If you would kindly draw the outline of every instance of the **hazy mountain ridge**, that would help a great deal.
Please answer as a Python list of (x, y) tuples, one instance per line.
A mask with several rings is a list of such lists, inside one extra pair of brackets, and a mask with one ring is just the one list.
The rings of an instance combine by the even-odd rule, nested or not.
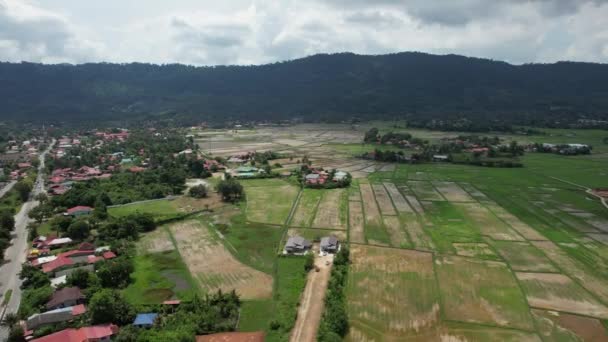
[(365, 118), (400, 117), (406, 115), (413, 119), (427, 118), (468, 117), (472, 119), (497, 119), (509, 122), (525, 122), (584, 117), (603, 118), (608, 117), (608, 64), (564, 62), (545, 64), (512, 65), (504, 62), (453, 55), (442, 56), (410, 52), (386, 55), (366, 56), (347, 53), (327, 55), (316, 55), (291, 61), (257, 66), (231, 66), (197, 67), (174, 64), (167, 65), (102, 63), (75, 65), (46, 65), (30, 63), (0, 63), (0, 119), (93, 120), (114, 117), (171, 112), (198, 119), (219, 120), (230, 118), (247, 120), (284, 119), (296, 116), (309, 120), (339, 120), (356, 116)]

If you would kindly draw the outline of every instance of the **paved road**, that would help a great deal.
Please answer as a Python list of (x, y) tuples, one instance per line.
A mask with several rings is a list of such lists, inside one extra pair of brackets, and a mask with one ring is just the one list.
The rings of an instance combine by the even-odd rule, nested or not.
[[(37, 195), (44, 191), (44, 177), (43, 173), (44, 163), (44, 158), (56, 141), (54, 139), (47, 149), (40, 156), (40, 165), (38, 171), (38, 176), (31, 195), (30, 200), (23, 204), (20, 211), (15, 216), (15, 223), (14, 238), (10, 247), (6, 250), (5, 255), (6, 263), (0, 267), (0, 296), (3, 297), (7, 290), (12, 289), (12, 295), (8, 305), (0, 310), (0, 317), (2, 317), (7, 313), (16, 313), (20, 304), (21, 296), (21, 281), (18, 276), (21, 270), (22, 264), (26, 261), (27, 241), (28, 234), (27, 225), (30, 221), (28, 214), (30, 210), (38, 205), (38, 201), (32, 199)], [(8, 330), (0, 326), (0, 341), (6, 341), (8, 334)]]
[(13, 180), (6, 184), (0, 191), (0, 198), (2, 198), (6, 193), (12, 189), (12, 188), (17, 182)]

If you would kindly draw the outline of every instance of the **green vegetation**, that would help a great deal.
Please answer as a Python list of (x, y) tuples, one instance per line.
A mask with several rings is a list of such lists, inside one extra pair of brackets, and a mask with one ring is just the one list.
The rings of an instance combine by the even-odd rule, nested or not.
[(10, 289), (5, 292), (5, 293), (2, 300), (2, 306), (6, 306), (9, 303), (12, 296), (13, 289)]
[(297, 309), (299, 300), (306, 283), (306, 273), (304, 267), (307, 259), (298, 257), (282, 257), (277, 260), (277, 269), (275, 283), (275, 289), (273, 298), (274, 304), (274, 310), (269, 313), (271, 317), (268, 333), (266, 340), (270, 342), (279, 341), (285, 341), (288, 337), (295, 322)]
[(133, 281), (128, 287), (124, 289), (123, 293), (128, 302), (136, 304), (157, 304), (163, 301), (175, 298), (183, 300), (190, 300), (198, 290), (197, 286), (192, 280), (188, 270), (177, 251), (174, 250), (162, 252), (143, 254), (137, 254), (134, 259), (135, 272), (131, 275)]
[(169, 219), (179, 216), (180, 213), (177, 209), (172, 200), (162, 199), (162, 200), (147, 201), (147, 202), (122, 205), (108, 208), (108, 213), (114, 217), (122, 217), (137, 213), (149, 215), (153, 217), (157, 221)]
[(348, 275), (349, 261), (349, 248), (343, 244), (341, 249), (336, 256), (333, 262), (333, 266), (325, 300), (325, 308), (318, 333), (318, 340), (322, 342), (339, 340), (347, 334), (349, 328), (345, 290)]

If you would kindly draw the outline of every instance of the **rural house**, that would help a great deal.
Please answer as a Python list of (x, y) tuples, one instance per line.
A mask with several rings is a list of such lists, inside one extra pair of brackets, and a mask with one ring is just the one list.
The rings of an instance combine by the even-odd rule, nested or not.
[(77, 217), (91, 214), (92, 210), (94, 209), (88, 206), (77, 206), (67, 210), (66, 215)]
[(339, 249), (339, 243), (338, 239), (334, 236), (329, 236), (327, 237), (323, 237), (320, 242), (320, 248), (321, 252), (332, 253), (336, 253)]
[(49, 310), (74, 306), (84, 303), (85, 297), (84, 295), (78, 287), (71, 287), (65, 288), (55, 291), (52, 296), (49, 302), (47, 302), (46, 307)]
[(51, 310), (46, 312), (35, 314), (27, 318), (26, 325), (28, 330), (33, 330), (45, 325), (52, 324), (69, 321), (75, 317), (83, 314), (86, 312), (86, 308), (83, 304), (79, 304), (79, 305)]
[(111, 324), (106, 324), (104, 325), (100, 325), (80, 328), (78, 329), (70, 328), (62, 330), (46, 336), (31, 340), (31, 342), (107, 342), (111, 341), (111, 338), (118, 333), (118, 326)]
[(289, 238), (285, 246), (284, 252), (287, 254), (304, 254), (312, 247), (312, 243), (300, 236), (294, 236)]

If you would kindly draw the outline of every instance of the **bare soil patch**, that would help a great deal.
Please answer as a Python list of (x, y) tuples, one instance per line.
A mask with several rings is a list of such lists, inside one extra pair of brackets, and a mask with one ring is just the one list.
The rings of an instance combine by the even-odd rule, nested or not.
[(516, 274), (527, 295), (530, 306), (537, 308), (562, 311), (596, 317), (605, 319), (608, 318), (608, 308), (595, 299), (571, 279), (564, 275), (551, 273), (527, 273), (517, 272)]
[(333, 189), (325, 191), (325, 192), (317, 208), (316, 214), (312, 226), (318, 228), (323, 228), (346, 229), (346, 223), (345, 218), (340, 211), (341, 206), (341, 202), (343, 199), (345, 191), (344, 189)]
[(548, 341), (569, 340), (577, 340), (598, 342), (603, 341), (608, 341), (608, 334), (601, 322), (597, 319), (553, 311), (549, 311), (533, 309), (532, 313), (537, 323), (539, 329), (539, 333)]
[(244, 299), (252, 299), (269, 298), (272, 293), (272, 276), (240, 263), (224, 246), (200, 221), (191, 220), (173, 224), (169, 228), (176, 241), (178, 249), (190, 272), (205, 292), (214, 292), (220, 289), (225, 292), (235, 290)]
[(356, 243), (365, 243), (364, 228), (364, 221), (362, 203), (355, 201), (349, 201), (349, 229), (350, 241)]
[(546, 238), (531, 227), (525, 223), (515, 216), (505, 210), (505, 209), (494, 203), (490, 204), (486, 204), (489, 209), (499, 218), (501, 219), (509, 225), (526, 239), (531, 240), (546, 240)]

